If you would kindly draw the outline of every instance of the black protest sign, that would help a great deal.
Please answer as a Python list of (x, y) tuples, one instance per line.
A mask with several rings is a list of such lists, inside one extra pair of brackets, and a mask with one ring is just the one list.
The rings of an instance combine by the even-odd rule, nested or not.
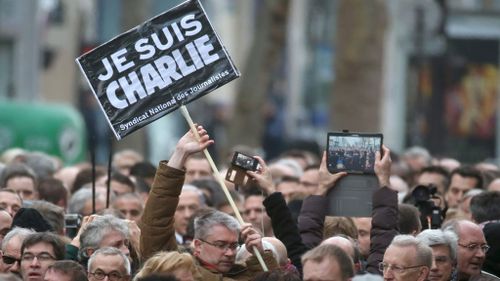
[(80, 57), (76, 60), (87, 79), (117, 138), (120, 139), (155, 120), (229, 82), (240, 75), (198, 1), (188, 1), (118, 36)]

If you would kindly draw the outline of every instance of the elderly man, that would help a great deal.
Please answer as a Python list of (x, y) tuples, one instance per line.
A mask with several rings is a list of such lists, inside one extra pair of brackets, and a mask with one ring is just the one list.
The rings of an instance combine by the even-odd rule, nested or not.
[(422, 281), (427, 280), (432, 263), (432, 252), (431, 248), (411, 235), (396, 235), (384, 254), (383, 261), (380, 263), (379, 268), (383, 273), (384, 280), (405, 281)]
[(444, 229), (453, 231), (458, 237), (458, 248), (457, 252), (458, 266), (457, 265), (458, 273), (458, 280), (462, 281), (469, 280), (500, 280), (500, 279), (489, 274), (481, 271), (485, 258), (487, 250), (488, 252), (489, 247), (486, 242), (484, 234), (480, 226), (470, 221), (462, 220), (457, 220), (449, 223)]
[(323, 244), (305, 253), (302, 258), (304, 276), (303, 277), (303, 281), (331, 280), (348, 281), (354, 276), (353, 263), (351, 258), (339, 247), (329, 244)]
[(20, 277), (21, 247), (25, 238), (29, 235), (35, 233), (32, 230), (23, 228), (16, 227), (7, 234), (2, 242), (1, 253), (0, 268), (0, 272), (6, 273), (9, 272), (14, 274)]
[(416, 238), (432, 248), (433, 261), (428, 280), (431, 281), (447, 281), (452, 280), (452, 275), (457, 262), (457, 237), (452, 231), (444, 231), (437, 229), (428, 229), (418, 234)]
[(78, 248), (79, 251), (79, 258), (82, 264), (86, 264), (89, 257), (97, 250), (104, 247), (114, 247), (120, 250), (124, 255), (129, 256), (129, 228), (126, 221), (109, 215), (101, 216), (95, 216), (95, 215), (88, 218), (84, 222), (85, 226), (82, 226), (83, 231), (76, 236), (71, 243), (73, 247), (68, 247), (70, 255), (66, 257), (76, 261), (75, 252)]
[(128, 258), (119, 250), (115, 248), (110, 247), (106, 247), (98, 250), (93, 253), (89, 260), (88, 265), (88, 277), (89, 281), (104, 280), (107, 276), (107, 280), (114, 281), (126, 281), (130, 280), (131, 270), (131, 266)]
[[(92, 209), (93, 201), (92, 184), (90, 183), (83, 186), (83, 187), (71, 195), (68, 206), (68, 213), (74, 213), (79, 214), (83, 216), (89, 216), (93, 214)], [(100, 212), (106, 208), (106, 186), (97, 184), (96, 186), (95, 205), (95, 211)], [(114, 201), (114, 193), (110, 193), (110, 198), (111, 202)]]
[(65, 246), (63, 240), (55, 234), (48, 232), (43, 232), (41, 233), (35, 233), (27, 236), (23, 243), (21, 250), (22, 254), (21, 259), (21, 274), (24, 281), (43, 281), (46, 272), (49, 266), (53, 264), (55, 261), (64, 259)]
[(360, 254), (356, 244), (354, 240), (347, 236), (340, 235), (336, 236), (332, 236), (322, 241), (320, 245), (331, 244), (329, 245), (334, 245), (340, 248), (352, 259), (353, 263), (353, 269), (356, 274), (359, 274), (363, 272), (360, 261)]
[[(237, 280), (249, 280), (262, 269), (254, 256), (248, 259), (245, 266), (235, 264), (235, 258), (239, 243), (239, 234), (248, 248), (254, 248), (259, 250), (270, 270), (278, 267), (271, 253), (263, 251), (260, 234), (248, 224), (244, 224), (240, 231), (240, 225), (233, 217), (218, 211), (204, 213), (195, 219), (194, 228), (193, 254), (198, 270), (201, 274), (203, 280), (220, 280), (226, 277)], [(142, 257), (146, 259), (161, 250), (172, 251), (178, 249), (175, 237), (174, 220), (175, 211), (184, 181), (185, 172), (183, 168), (186, 160), (191, 154), (201, 151), (214, 142), (209, 138), (202, 126), (198, 126), (197, 130), (201, 137), (198, 142), (192, 132), (188, 132), (179, 140), (172, 156), (168, 162), (162, 161), (159, 166), (140, 224), (141, 230), (141, 245)]]

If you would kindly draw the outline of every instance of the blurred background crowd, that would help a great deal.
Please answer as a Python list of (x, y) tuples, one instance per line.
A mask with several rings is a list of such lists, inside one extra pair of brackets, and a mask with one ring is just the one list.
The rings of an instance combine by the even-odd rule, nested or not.
[[(313, 142), (325, 147), (327, 131), (346, 129), (353, 131), (384, 133), (384, 141), (397, 153), (413, 145), (425, 146), (432, 154), (452, 157), (467, 162), (488, 160), (496, 161), (500, 140), (497, 136), (497, 107), (500, 24), (500, 2), (492, 0), (379, 0), (375, 1), (319, 0), (315, 1), (285, 0), (260, 1), (202, 0), (207, 14), (242, 74), (240, 78), (192, 104), (189, 108), (195, 121), (202, 122), (218, 142), (210, 151), (219, 162), (234, 145), (243, 144), (261, 148), (269, 160), (293, 145), (306, 146)], [(102, 1), (28, 0), (24, 1), (0, 0), (0, 152), (12, 147), (43, 151), (60, 156), (66, 165), (89, 159), (89, 150), (95, 150), (97, 163), (106, 164), (110, 149), (132, 148), (154, 163), (170, 151), (186, 126), (179, 113), (173, 113), (119, 142), (113, 140), (102, 113), (75, 62), (76, 57), (150, 18), (180, 3), (173, 0), (120, 0)]]

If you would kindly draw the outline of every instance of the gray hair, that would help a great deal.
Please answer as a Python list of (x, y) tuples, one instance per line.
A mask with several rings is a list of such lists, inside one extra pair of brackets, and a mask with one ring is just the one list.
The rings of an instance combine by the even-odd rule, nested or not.
[(458, 241), (457, 235), (453, 232), (448, 230), (444, 231), (439, 229), (426, 229), (416, 236), (417, 239), (421, 241), (425, 244), (431, 247), (438, 245), (444, 245), (448, 247), (450, 252), (450, 257), (453, 261), (457, 261), (457, 239)]
[(10, 241), (12, 238), (17, 237), (23, 240), (28, 236), (32, 234), (37, 233), (36, 232), (30, 229), (18, 227), (15, 227), (7, 233), (2, 242), (1, 247), (2, 251), (5, 251), (7, 245)]
[(34, 183), (36, 191), (38, 179), (36, 173), (27, 165), (23, 163), (19, 163), (15, 162), (5, 166), (2, 172), (2, 174), (0, 180), (0, 187), (6, 187), (8, 180), (15, 177), (27, 177), (32, 179)]
[[(82, 212), (84, 208), (85, 204), (88, 200), (92, 200), (92, 183), (86, 184), (71, 196), (68, 205), (68, 213), (74, 213), (83, 214)], [(105, 194), (98, 190), (98, 185), (96, 185), (96, 200), (101, 199), (105, 202)], [(110, 201), (112, 202), (115, 198), (115, 194), (112, 192), (110, 192)]]
[(446, 231), (450, 231), (456, 234), (458, 238), (459, 231), (458, 233), (459, 223), (462, 220), (460, 219), (451, 219), (449, 220), (448, 220), (442, 224), (441, 229)]
[(432, 159), (431, 155), (428, 150), (422, 147), (418, 146), (413, 146), (404, 151), (403, 156), (408, 157), (423, 157), (426, 161), (429, 164)]
[(81, 233), (80, 240), (80, 257), (85, 257), (87, 249), (95, 249), (99, 248), (99, 246), (104, 236), (111, 231), (116, 231), (120, 233), (128, 239), (129, 235), (128, 227), (127, 223), (123, 220), (115, 217), (111, 215), (105, 215), (103, 216), (98, 216), (86, 226), (85, 230)]
[(28, 166), (33, 169), (38, 178), (46, 178), (52, 176), (55, 172), (58, 167), (56, 162), (54, 158), (45, 153), (38, 151), (30, 152), (23, 155), (23, 162)]
[(120, 199), (131, 200), (135, 200), (139, 201), (140, 205), (140, 210), (142, 211), (144, 208), (144, 201), (138, 193), (134, 192), (130, 193), (127, 193), (121, 194), (115, 197), (115, 198), (113, 201), (113, 206), (115, 209), (117, 201)]
[(368, 274), (361, 275), (357, 275), (351, 280), (354, 281), (383, 281), (383, 278), (379, 275), (378, 275), (367, 273)]
[(205, 196), (203, 192), (197, 187), (191, 184), (184, 184), (182, 188), (181, 194), (183, 192), (193, 192), (197, 194), (198, 195), (201, 207), (204, 207), (206, 204)]
[(221, 225), (238, 234), (240, 230), (240, 225), (237, 220), (233, 217), (225, 213), (218, 211), (212, 211), (195, 218), (194, 223), (194, 228), (195, 232), (194, 237), (196, 239), (205, 239), (210, 233), (213, 227), (217, 225)]
[(406, 247), (411, 247), (415, 248), (417, 255), (417, 261), (420, 265), (424, 265), (430, 268), (432, 267), (433, 260), (432, 251), (430, 247), (420, 240), (411, 235), (396, 235), (389, 246)]
[(99, 249), (93, 253), (88, 261), (87, 266), (88, 271), (90, 272), (92, 264), (94, 263), (95, 258), (97, 255), (110, 256), (119, 256), (123, 260), (125, 268), (127, 275), (131, 275), (131, 265), (130, 261), (127, 256), (124, 255), (119, 249), (111, 247), (105, 247), (100, 249)]
[(292, 176), (299, 178), (302, 176), (303, 172), (303, 170), (299, 163), (296, 160), (288, 158), (282, 158), (271, 164), (272, 165), (284, 166), (289, 168), (293, 171), (294, 175)]
[(60, 234), (64, 233), (65, 224), (64, 209), (61, 207), (49, 202), (41, 200), (36, 200), (32, 202), (31, 207), (37, 210), (47, 221), (54, 231), (55, 233)]
[(462, 200), (467, 199), (465, 198), (473, 197), (482, 193), (486, 191), (485, 190), (477, 188), (474, 188), (466, 192), (463, 196)]

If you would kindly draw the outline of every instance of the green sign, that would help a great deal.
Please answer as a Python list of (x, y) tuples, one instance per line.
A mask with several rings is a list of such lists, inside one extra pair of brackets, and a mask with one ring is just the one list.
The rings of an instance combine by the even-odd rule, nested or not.
[(54, 104), (24, 103), (0, 101), (0, 153), (10, 148), (22, 148), (31, 151), (41, 151), (59, 157), (66, 164), (73, 164), (83, 161), (86, 150), (85, 143), (85, 126), (83, 120), (78, 112), (69, 106)]

